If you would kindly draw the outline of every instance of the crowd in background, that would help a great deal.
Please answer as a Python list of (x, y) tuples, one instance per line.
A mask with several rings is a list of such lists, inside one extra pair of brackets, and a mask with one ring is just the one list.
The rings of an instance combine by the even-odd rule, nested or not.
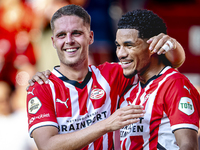
[[(28, 129), (25, 106), (26, 96), (26, 88), (28, 85), (28, 81), (37, 71), (52, 70), (55, 65), (59, 64), (58, 59), (56, 55), (56, 51), (53, 47), (51, 41), (51, 32), (49, 22), (54, 12), (59, 8), (65, 5), (72, 4), (82, 5), (92, 17), (91, 27), (94, 32), (94, 42), (90, 48), (90, 64), (97, 65), (106, 61), (110, 62), (117, 61), (115, 50), (115, 35), (117, 22), (123, 13), (133, 9), (142, 8), (152, 8), (149, 3), (153, 4), (153, 2), (159, 3), (159, 0), (80, 0), (0, 0), (0, 149), (5, 150), (36, 150), (35, 144), (28, 134)], [(193, 4), (200, 6), (200, 0), (192, 0)], [(174, 37), (184, 46), (177, 36), (171, 36)], [(187, 54), (189, 53), (186, 47), (186, 65), (187, 63)], [(171, 3), (175, 1), (168, 1), (168, 7)], [(182, 1), (176, 0), (176, 5)], [(194, 72), (193, 72), (199, 76), (200, 72)], [(200, 14), (194, 17), (199, 17), (200, 21)], [(196, 87), (200, 90), (198, 83)], [(185, 2), (187, 6), (187, 0), (181, 2)], [(199, 59), (199, 55), (194, 57)], [(180, 69), (184, 74), (184, 69)], [(172, 30), (169, 32), (173, 34)], [(198, 26), (200, 26), (200, 22), (199, 22)], [(192, 72), (186, 72), (189, 73), (194, 73)]]

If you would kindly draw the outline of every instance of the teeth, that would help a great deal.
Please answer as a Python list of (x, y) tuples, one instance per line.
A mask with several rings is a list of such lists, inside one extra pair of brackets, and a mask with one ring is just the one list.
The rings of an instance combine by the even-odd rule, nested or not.
[(130, 62), (120, 62), (123, 64), (128, 64)]
[(68, 49), (65, 51), (69, 52), (73, 52), (77, 50), (78, 49)]

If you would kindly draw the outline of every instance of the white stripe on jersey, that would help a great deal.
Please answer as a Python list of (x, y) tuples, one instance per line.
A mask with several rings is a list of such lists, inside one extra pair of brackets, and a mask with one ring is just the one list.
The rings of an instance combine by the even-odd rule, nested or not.
[(90, 96), (92, 91), (91, 87), (92, 88), (93, 79), (91, 78), (92, 79), (88, 82), (87, 86), (88, 92), (88, 96), (89, 94), (87, 101), (87, 106), (92, 106), (88, 108), (88, 112), (94, 112), (95, 110), (90, 99)]
[[(105, 138), (105, 141), (108, 141), (108, 134), (104, 134), (103, 137), (104, 140)], [(106, 149), (104, 150), (108, 149), (108, 144), (110, 143), (106, 144), (103, 144), (103, 150)]]
[[(32, 126), (29, 130), (30, 135), (32, 134), (33, 130), (39, 127), (46, 126), (54, 126), (58, 128), (58, 124), (54, 122), (48, 121), (44, 121), (46, 122), (41, 122), (36, 124)], [(31, 136), (31, 137), (32, 137), (33, 136)]]
[(191, 130), (191, 128), (197, 131), (198, 131), (198, 127), (192, 124), (177, 124), (179, 125), (175, 125), (171, 126), (173, 132), (174, 131), (178, 129), (185, 128), (190, 128)]
[[(175, 137), (172, 133), (170, 124), (167, 122), (170, 122), (168, 117), (167, 116), (165, 112), (163, 115), (163, 119), (162, 117), (161, 122), (162, 126), (159, 126), (159, 128), (158, 135), (159, 133), (158, 139), (158, 143), (164, 147), (164, 148), (168, 150), (169, 149), (177, 150), (180, 148), (177, 145)], [(163, 133), (164, 130), (165, 132), (165, 134), (162, 134), (161, 135), (161, 130), (162, 132)]]
[(54, 85), (51, 80), (49, 80), (49, 84), (51, 89), (53, 101), (54, 103), (55, 114), (57, 114), (56, 109), (56, 105), (55, 94), (55, 92), (56, 94)]
[(92, 143), (91, 142), (88, 146), (88, 150), (94, 150), (95, 148), (94, 149), (94, 144)]

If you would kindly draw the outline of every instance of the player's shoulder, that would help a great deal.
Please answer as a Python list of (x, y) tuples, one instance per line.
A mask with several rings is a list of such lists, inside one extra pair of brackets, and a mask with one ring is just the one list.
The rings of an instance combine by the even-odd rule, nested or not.
[(174, 81), (172, 80), (179, 80), (177, 79), (184, 80), (189, 81), (189, 80), (185, 75), (181, 73), (177, 70), (172, 68), (171, 68), (164, 73), (167, 78), (168, 76), (168, 81), (170, 80)]
[[(168, 73), (165, 74), (166, 78), (167, 76), (166, 84), (172, 85), (174, 88), (177, 87), (175, 88), (180, 87), (189, 87), (194, 90), (192, 91), (197, 91), (196, 89), (187, 76), (186, 76), (178, 71), (174, 69), (170, 69)], [(199, 92), (195, 92), (197, 93)]]
[[(35, 82), (33, 86), (29, 86), (28, 91), (27, 89), (28, 94), (34, 91), (34, 92), (38, 94), (39, 93), (44, 93), (44, 90), (46, 93), (49, 89), (50, 91), (50, 84), (48, 83), (49, 84), (44, 83), (40, 84), (37, 82)], [(53, 74), (51, 73), (49, 76), (48, 80), (50, 81), (48, 82), (54, 82), (54, 83), (58, 82), (58, 78)]]
[(45, 84), (40, 84), (36, 82), (35, 81), (34, 85), (29, 87), (27, 91), (27, 95), (28, 97), (32, 97), (43, 94), (47, 93), (49, 88), (49, 85), (44, 83)]
[(115, 70), (117, 70), (121, 69), (122, 71), (122, 69), (119, 63), (115, 62), (110, 62), (112, 63), (108, 62), (105, 62), (105, 63), (95, 66), (94, 65), (90, 65), (90, 67), (94, 69), (95, 68), (101, 70), (105, 70), (109, 71), (117, 69)]

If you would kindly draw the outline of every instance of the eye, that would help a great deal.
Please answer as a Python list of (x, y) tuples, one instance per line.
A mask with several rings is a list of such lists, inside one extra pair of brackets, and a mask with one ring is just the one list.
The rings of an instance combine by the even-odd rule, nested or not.
[(120, 48), (120, 45), (117, 43), (115, 43), (116, 47), (119, 48)]
[(134, 46), (132, 44), (128, 43), (126, 43), (125, 46), (129, 47)]
[(67, 35), (65, 33), (61, 33), (56, 36), (59, 38), (63, 38)]
[(119, 48), (120, 50), (120, 45), (116, 45), (118, 50)]
[(81, 35), (83, 33), (79, 31), (74, 31), (72, 34), (72, 35), (77, 36)]
[(130, 49), (130, 48), (134, 47), (134, 45), (130, 43), (126, 43), (124, 46)]

